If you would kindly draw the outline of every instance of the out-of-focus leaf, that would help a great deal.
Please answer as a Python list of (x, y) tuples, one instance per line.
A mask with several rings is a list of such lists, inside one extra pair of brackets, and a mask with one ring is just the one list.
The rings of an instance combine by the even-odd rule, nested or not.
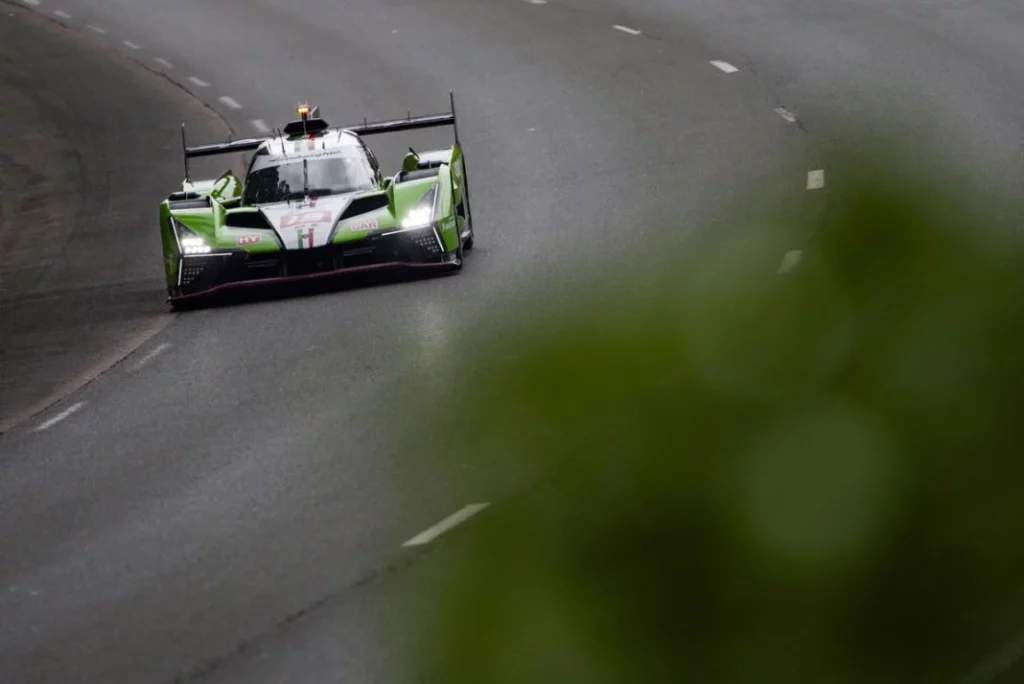
[[(957, 682), (1024, 626), (1024, 496), (1024, 406), (1020, 394), (1024, 371), (1024, 284), (1015, 244), (988, 231), (1014, 212), (998, 197), (974, 197), (941, 175), (906, 174), (890, 155), (862, 152), (835, 161), (826, 224), (806, 229), (816, 233), (799, 268), (781, 277), (774, 270), (789, 246), (751, 228), (706, 241), (681, 270), (673, 259), (604, 290), (597, 283), (556, 317), (520, 308), (462, 347), (476, 350), (443, 400), (433, 395), (415, 428), (432, 467), (472, 473), (473, 487), (516, 494), (498, 502), (458, 542), (436, 621), (428, 625), (423, 668), (428, 681), (456, 683), (583, 682)], [(462, 408), (456, 416), (434, 410), (451, 401)]]

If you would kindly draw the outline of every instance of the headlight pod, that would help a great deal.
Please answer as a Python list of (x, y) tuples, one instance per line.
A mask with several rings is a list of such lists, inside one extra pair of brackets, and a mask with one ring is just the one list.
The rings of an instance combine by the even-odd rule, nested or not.
[(213, 250), (201, 237), (182, 237), (180, 241), (182, 253), (186, 255), (191, 255), (208, 254)]
[(402, 222), (401, 227), (404, 229), (428, 228), (433, 223), (433, 213), (432, 206), (424, 207), (417, 206), (408, 212)]
[(171, 222), (177, 236), (180, 250), (183, 255), (190, 256), (210, 254), (213, 248), (201, 237), (172, 217)]
[(404, 230), (427, 228), (432, 226), (434, 222), (434, 215), (436, 191), (436, 185), (411, 209), (406, 214), (401, 223), (401, 228)]

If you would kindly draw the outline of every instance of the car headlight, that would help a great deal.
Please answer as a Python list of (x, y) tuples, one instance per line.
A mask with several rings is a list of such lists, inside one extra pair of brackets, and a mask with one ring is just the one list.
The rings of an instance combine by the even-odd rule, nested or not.
[(183, 237), (180, 241), (182, 252), (187, 255), (206, 254), (210, 253), (212, 249), (201, 237)]
[(431, 225), (433, 212), (432, 206), (423, 207), (417, 206), (408, 212), (402, 222), (401, 227), (404, 229), (424, 228)]
[(171, 222), (178, 236), (178, 240), (181, 251), (184, 255), (200, 255), (212, 253), (212, 247), (201, 237), (173, 218), (172, 217)]
[(433, 223), (434, 215), (434, 209), (436, 190), (436, 185), (406, 214), (401, 223), (401, 229), (413, 229), (430, 227)]

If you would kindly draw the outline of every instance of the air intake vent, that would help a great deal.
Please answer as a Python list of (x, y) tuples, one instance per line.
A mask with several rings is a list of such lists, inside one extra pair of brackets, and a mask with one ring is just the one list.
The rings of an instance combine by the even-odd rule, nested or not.
[(271, 229), (272, 227), (260, 211), (243, 211), (228, 213), (226, 217), (226, 226), (233, 228), (256, 229)]
[(184, 286), (190, 285), (195, 281), (201, 277), (209, 264), (208, 259), (184, 259), (182, 264), (181, 283)]
[(435, 233), (431, 232), (424, 232), (422, 233), (413, 235), (412, 239), (415, 244), (422, 249), (431, 254), (441, 254), (441, 249), (438, 243)]
[(172, 193), (168, 197), (168, 201), (179, 201), (200, 199), (203, 197), (201, 194), (194, 192), (181, 191)]
[(342, 215), (340, 220), (344, 220), (350, 217), (365, 214), (388, 206), (388, 200), (386, 194), (379, 194), (358, 198), (351, 202)]
[(437, 177), (439, 174), (439, 169), (435, 167), (433, 168), (424, 168), (414, 171), (406, 172), (404, 171), (399, 174), (397, 178), (397, 182), (406, 182)]
[(191, 209), (202, 209), (209, 208), (212, 206), (208, 197), (203, 197), (200, 199), (170, 200), (167, 207), (172, 211)]

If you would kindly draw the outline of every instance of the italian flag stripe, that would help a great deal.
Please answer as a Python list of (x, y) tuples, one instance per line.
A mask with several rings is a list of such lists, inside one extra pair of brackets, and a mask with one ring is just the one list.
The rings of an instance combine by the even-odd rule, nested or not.
[(297, 232), (297, 246), (299, 249), (303, 248), (304, 241), (308, 248), (314, 248), (314, 228), (310, 228), (307, 232), (300, 229)]

